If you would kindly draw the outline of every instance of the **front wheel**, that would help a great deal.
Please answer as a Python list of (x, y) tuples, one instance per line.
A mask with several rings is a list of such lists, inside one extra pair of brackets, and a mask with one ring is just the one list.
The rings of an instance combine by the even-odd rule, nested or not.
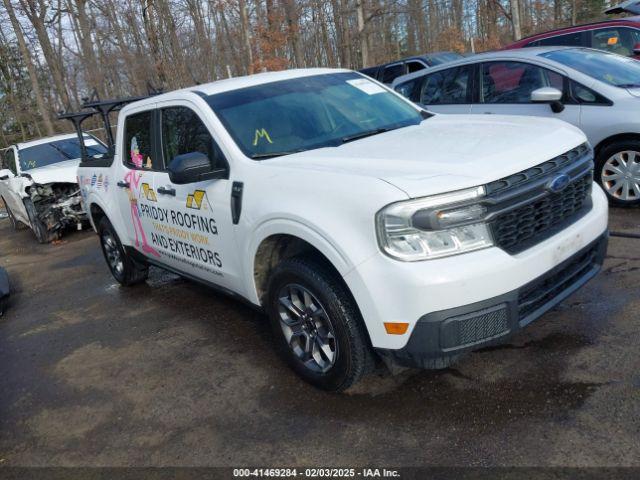
[(374, 361), (359, 310), (339, 275), (324, 264), (312, 258), (298, 257), (285, 260), (278, 265), (271, 276), (267, 297), (270, 320), (279, 352), (295, 372), (305, 380), (317, 387), (331, 391), (342, 391), (354, 384), (372, 369)]
[(640, 140), (627, 140), (614, 143), (603, 148), (599, 153), (596, 160), (596, 181), (601, 185), (607, 196), (610, 204), (620, 206), (627, 206), (640, 205)]
[(145, 281), (148, 275), (148, 266), (127, 255), (116, 232), (111, 223), (105, 216), (100, 221), (98, 227), (98, 232), (104, 257), (111, 272), (115, 279), (121, 284), (125, 286), (133, 285)]
[(45, 224), (39, 218), (34, 202), (30, 198), (26, 198), (23, 202), (29, 219), (31, 228), (38, 242), (42, 244), (48, 243), (57, 238), (57, 232), (50, 232)]

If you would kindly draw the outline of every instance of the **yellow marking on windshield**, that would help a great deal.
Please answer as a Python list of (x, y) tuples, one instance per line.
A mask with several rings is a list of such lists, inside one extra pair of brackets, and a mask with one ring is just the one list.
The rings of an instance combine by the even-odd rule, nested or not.
[(257, 146), (260, 138), (266, 138), (267, 142), (271, 144), (273, 143), (266, 129), (262, 128), (263, 129), (256, 129), (253, 144), (253, 146)]

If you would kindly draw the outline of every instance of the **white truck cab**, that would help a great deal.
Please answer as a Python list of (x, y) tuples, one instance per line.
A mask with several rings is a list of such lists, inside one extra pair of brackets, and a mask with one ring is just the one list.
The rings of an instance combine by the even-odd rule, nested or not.
[(467, 351), (500, 341), (543, 314), (593, 277), (601, 267), (607, 243), (607, 203), (603, 192), (592, 183), (593, 153), (581, 131), (561, 121), (537, 118), (432, 115), (373, 80), (348, 70), (312, 69), (267, 73), (221, 81), (143, 99), (121, 108), (112, 158), (83, 160), (78, 170), (82, 193), (112, 274), (124, 286), (145, 280), (149, 265), (156, 265), (241, 297), (269, 314), (279, 351), (296, 372), (314, 385), (330, 390), (344, 390), (370, 371), (376, 358), (408, 366), (443, 368)]

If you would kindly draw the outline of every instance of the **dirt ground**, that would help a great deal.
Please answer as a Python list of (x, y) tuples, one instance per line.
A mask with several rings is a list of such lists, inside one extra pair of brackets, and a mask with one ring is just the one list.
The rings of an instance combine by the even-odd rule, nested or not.
[[(38, 245), (29, 230), (12, 231), (8, 220), (0, 220), (0, 263), (10, 274), (13, 291), (9, 310), (0, 320), (0, 465), (79, 466), (263, 466), (303, 465), (344, 466), (501, 465), (640, 466), (640, 239), (611, 238), (604, 271), (587, 286), (503, 346), (473, 353), (448, 370), (437, 372), (410, 370), (396, 376), (380, 371), (344, 395), (326, 394), (303, 383), (276, 357), (265, 318), (245, 305), (201, 286), (155, 269), (147, 283), (133, 288), (119, 288), (108, 271), (93, 232), (71, 233), (57, 245)], [(640, 233), (640, 209), (611, 211), (611, 230)]]

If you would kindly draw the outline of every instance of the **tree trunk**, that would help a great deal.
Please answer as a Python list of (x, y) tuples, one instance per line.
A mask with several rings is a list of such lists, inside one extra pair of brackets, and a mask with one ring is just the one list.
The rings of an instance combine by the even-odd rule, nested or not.
[(3, 0), (6, 9), (8, 14), (18, 42), (20, 52), (27, 67), (29, 77), (33, 92), (36, 98), (36, 103), (43, 121), (47, 135), (53, 135), (54, 131), (50, 115), (50, 111), (45, 104), (44, 97), (38, 81), (37, 74), (21, 28), (10, 0)]
[(64, 67), (62, 63), (62, 57), (55, 51), (48, 34), (45, 22), (48, 7), (44, 0), (20, 0), (20, 4), (34, 29), (42, 50), (43, 56), (50, 70), (56, 91), (64, 108), (71, 109), (71, 103), (65, 83), (64, 74)]
[(361, 54), (361, 66), (364, 68), (369, 66), (369, 57), (368, 38), (366, 29), (365, 18), (365, 11), (364, 0), (356, 0), (357, 19), (358, 35), (359, 40), (360, 44)]

